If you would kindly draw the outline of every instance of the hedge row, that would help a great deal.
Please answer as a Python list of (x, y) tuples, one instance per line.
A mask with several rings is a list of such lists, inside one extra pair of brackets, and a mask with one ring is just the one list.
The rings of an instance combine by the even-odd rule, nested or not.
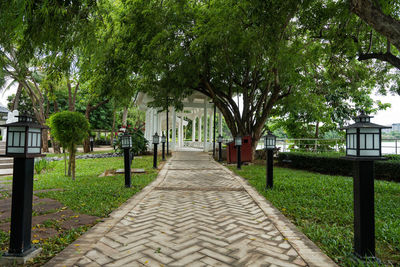
[[(322, 154), (299, 152), (282, 152), (278, 154), (278, 165), (292, 168), (301, 169), (327, 174), (335, 175), (352, 176), (354, 162), (340, 158), (344, 155), (329, 153)], [(375, 179), (382, 180), (388, 180), (400, 182), (400, 155), (387, 155), (388, 160), (375, 161)]]

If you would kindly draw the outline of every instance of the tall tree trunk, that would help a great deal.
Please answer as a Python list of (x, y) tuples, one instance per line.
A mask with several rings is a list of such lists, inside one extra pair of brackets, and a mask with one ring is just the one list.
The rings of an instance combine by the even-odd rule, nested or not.
[[(35, 81), (32, 82), (34, 86), (32, 86), (26, 81), (22, 81), (23, 85), (32, 101), (34, 110), (35, 116), (39, 124), (43, 126), (46, 124), (46, 119), (44, 107), (44, 99), (41, 91), (39, 87)], [(43, 152), (48, 152), (48, 130), (46, 129), (42, 129), (42, 148)]]
[[(90, 151), (90, 138), (88, 135), (88, 137), (84, 139), (83, 145), (84, 153), (89, 153)], [(86, 108), (85, 114), (85, 118), (89, 121), (90, 117), (90, 112), (91, 112), (89, 103)]]
[(75, 107), (76, 97), (77, 91), (79, 87), (79, 83), (77, 83), (75, 87), (73, 93), (72, 91), (72, 87), (70, 82), (68, 79), (67, 83), (68, 93), (68, 97), (69, 111), (75, 111)]
[(19, 104), (19, 100), (22, 92), (23, 86), (20, 82), (18, 85), (18, 86), (13, 102), (11, 107), (11, 111), (16, 110), (18, 110)]
[(315, 131), (315, 138), (319, 138), (319, 120), (316, 124)]
[(76, 169), (75, 162), (76, 146), (77, 145), (72, 145), (70, 149), (70, 164), (71, 168), (72, 180), (75, 180), (75, 173)]
[[(319, 137), (319, 120), (316, 124), (315, 131), (315, 138), (318, 139)], [(314, 151), (317, 151), (318, 147), (318, 142), (319, 141), (315, 140)]]
[[(61, 153), (60, 143), (55, 140), (54, 139), (51, 135), (51, 132), (50, 134), (50, 138), (54, 152), (54, 153), (58, 154)], [(57, 101), (55, 99), (53, 103), (54, 108), (54, 112), (59, 112), (58, 105)]]
[(125, 127), (127, 126), (128, 108), (126, 107), (125, 106), (123, 110), (122, 121), (122, 126)]
[[(90, 115), (93, 110), (95, 110), (101, 106), (109, 102), (109, 100), (107, 99), (98, 103), (94, 106), (91, 105), (90, 102), (88, 103), (86, 107), (85, 116), (88, 121), (90, 121)], [(90, 139), (89, 135), (88, 137), (84, 139), (83, 147), (85, 153), (89, 153), (90, 151)]]
[(67, 169), (66, 171), (67, 167), (66, 169), (67, 165), (67, 158), (65, 149), (63, 146), (64, 161), (64, 175), (67, 176)]
[(116, 109), (114, 106), (113, 114), (113, 118), (112, 129), (111, 136), (110, 140), (112, 146), (113, 145), (115, 132), (116, 115)]

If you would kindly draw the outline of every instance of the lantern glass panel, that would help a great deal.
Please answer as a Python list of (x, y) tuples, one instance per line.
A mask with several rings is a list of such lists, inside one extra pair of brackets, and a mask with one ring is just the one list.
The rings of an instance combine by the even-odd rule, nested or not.
[(221, 143), (223, 142), (223, 138), (220, 134), (220, 136), (218, 136), (218, 142)]
[(122, 136), (121, 139), (121, 147), (124, 148), (130, 148), (131, 146), (131, 136)]
[(25, 152), (25, 127), (10, 127), (8, 128), (7, 137), (7, 153), (11, 153), (22, 154)]
[(366, 135), (364, 134), (360, 134), (360, 149), (365, 149), (366, 147)]
[(30, 154), (40, 154), (41, 152), (41, 129), (39, 128), (29, 128), (28, 133), (28, 148), (27, 153)]
[(237, 146), (241, 146), (242, 144), (242, 138), (240, 137), (236, 137), (235, 140), (235, 145)]
[(166, 136), (163, 135), (161, 139), (162, 143), (165, 143), (166, 141)]
[(365, 135), (366, 137), (366, 149), (373, 149), (373, 134), (367, 134)]
[(348, 149), (347, 151), (347, 155), (356, 156), (357, 155), (357, 151), (354, 149)]
[(159, 142), (159, 137), (157, 133), (153, 136), (153, 144), (158, 144)]
[(380, 149), (380, 141), (379, 134), (374, 134), (374, 149)]
[(377, 128), (360, 128), (360, 133), (379, 133), (379, 129)]

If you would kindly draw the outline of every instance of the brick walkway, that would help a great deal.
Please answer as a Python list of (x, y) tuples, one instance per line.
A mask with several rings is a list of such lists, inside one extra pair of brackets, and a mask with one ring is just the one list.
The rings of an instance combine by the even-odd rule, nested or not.
[(176, 152), (174, 156), (164, 167), (155, 181), (113, 213), (104, 222), (97, 225), (45, 265), (48, 266), (225, 266), (336, 266), (333, 262), (326, 256), (307, 238), (301, 233), (282, 215), (241, 178), (237, 176), (211, 159), (208, 154), (196, 152)]

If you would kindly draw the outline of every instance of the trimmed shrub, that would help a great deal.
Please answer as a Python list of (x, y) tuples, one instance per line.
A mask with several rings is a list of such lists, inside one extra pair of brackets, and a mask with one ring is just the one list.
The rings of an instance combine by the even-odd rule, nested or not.
[[(341, 158), (345, 155), (337, 153), (318, 153), (296, 152), (283, 152), (278, 154), (278, 165), (297, 169), (301, 169), (311, 171), (332, 175), (353, 176), (353, 161), (348, 160)], [(380, 180), (390, 180), (400, 182), (400, 159), (399, 155), (387, 155), (388, 160), (375, 161), (375, 179)]]
[(63, 111), (54, 114), (48, 119), (48, 123), (50, 127), (51, 133), (55, 140), (59, 141), (61, 145), (69, 150), (70, 156), (70, 161), (69, 161), (72, 178), (75, 181), (75, 164), (76, 146), (81, 143), (87, 137), (89, 133), (89, 122), (82, 113), (76, 112), (67, 111)]

